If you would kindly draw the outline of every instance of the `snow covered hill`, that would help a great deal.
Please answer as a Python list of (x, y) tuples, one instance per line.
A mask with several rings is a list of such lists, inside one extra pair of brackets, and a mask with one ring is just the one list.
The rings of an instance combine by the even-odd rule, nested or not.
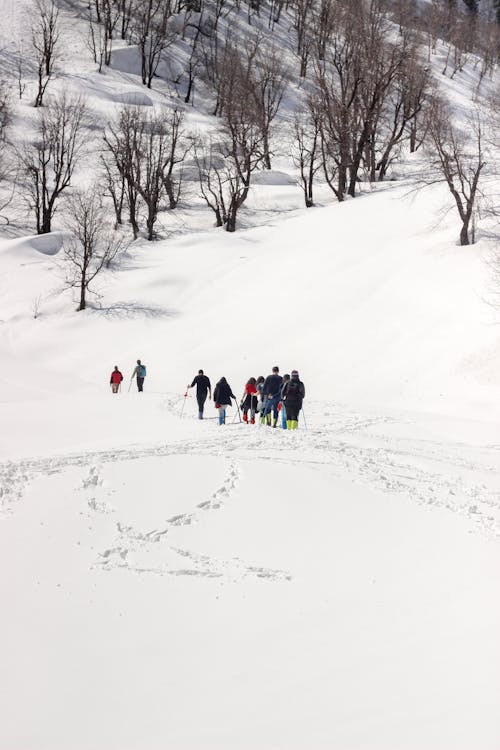
[[(0, 750), (378, 750), (499, 750), (500, 568), (500, 332), (490, 260), (495, 247), (485, 231), (477, 244), (461, 248), (449, 194), (442, 184), (415, 189), (424, 164), (421, 154), (405, 157), (394, 180), (364, 189), (360, 197), (337, 204), (323, 185), (316, 207), (305, 210), (283, 136), (273, 170), (259, 173), (234, 235), (212, 227), (201, 201), (162, 218), (165, 239), (152, 243), (140, 237), (97, 282), (98, 295), (82, 313), (64, 283), (63, 244), (68, 239), (62, 216), (53, 234), (35, 237), (20, 201), (0, 240), (0, 582)], [(226, 426), (217, 427), (213, 403), (199, 422), (194, 396), (185, 388), (201, 366), (214, 382), (225, 375), (239, 398), (249, 376), (267, 375), (276, 363), (284, 373), (298, 367), (307, 393), (298, 432), (241, 424), (233, 407)], [(161, 84), (146, 92), (129, 66), (133, 53), (123, 44), (113, 69), (100, 76), (89, 60), (84, 24), (67, 3), (62, 17), (75, 46), (67, 48), (54, 87), (84, 93), (98, 122), (130, 100), (159, 104), (167, 95)], [(463, 74), (442, 82), (458, 112), (466, 113), (478, 80), (472, 63)], [(4, 29), (0, 58), (5, 69), (20, 20), (16, 3), (0, 0)], [(16, 140), (33, 124), (33, 108), (26, 100), (17, 105)], [(139, 395), (130, 374), (139, 356), (147, 366), (145, 392)], [(188, 116), (194, 128), (212, 128), (214, 120), (196, 106)], [(112, 396), (108, 380), (114, 364), (126, 375), (121, 393)], [(89, 165), (77, 175), (83, 184), (92, 181)]]

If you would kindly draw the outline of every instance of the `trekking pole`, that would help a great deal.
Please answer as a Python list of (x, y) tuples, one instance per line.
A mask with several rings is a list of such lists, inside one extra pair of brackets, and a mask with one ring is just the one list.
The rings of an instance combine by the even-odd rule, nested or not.
[(301, 410), (301, 411), (304, 423), (305, 429), (307, 430), (308, 428), (306, 419), (303, 407)]
[(240, 410), (239, 405), (236, 398), (233, 400), (235, 400), (237, 408), (238, 418), (239, 416), (239, 420), (240, 424), (242, 422)]
[(132, 385), (133, 375), (130, 380), (129, 386), (128, 388), (128, 392), (130, 392), (131, 386)]
[(184, 398), (181, 410), (180, 417), (181, 418), (182, 418), (186, 401), (186, 399), (188, 395), (187, 390), (184, 395)]

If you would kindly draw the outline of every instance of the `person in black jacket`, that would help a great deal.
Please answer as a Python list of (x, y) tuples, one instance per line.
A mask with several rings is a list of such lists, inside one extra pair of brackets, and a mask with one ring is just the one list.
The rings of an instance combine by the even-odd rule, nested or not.
[(283, 386), (282, 395), (286, 410), (287, 418), (287, 429), (297, 429), (298, 425), (299, 413), (302, 407), (302, 403), (305, 396), (305, 387), (303, 383), (299, 378), (299, 374), (297, 370), (292, 370), (290, 381)]
[(203, 420), (204, 405), (208, 395), (209, 399), (211, 399), (211, 384), (209, 378), (204, 374), (203, 370), (200, 369), (190, 385), (188, 385), (188, 390), (196, 385), (196, 395), (198, 406), (198, 418)]
[(281, 390), (283, 379), (279, 374), (279, 368), (276, 366), (272, 368), (272, 374), (267, 376), (263, 388), (263, 395), (265, 399), (265, 405), (263, 417), (269, 426), (271, 423), (271, 412), (273, 412), (273, 427), (276, 427), (279, 413), (278, 408), (281, 397)]
[(236, 398), (233, 393), (232, 390), (225, 377), (222, 377), (215, 386), (214, 393), (214, 398), (215, 406), (218, 410), (219, 414), (219, 425), (225, 424), (226, 411), (227, 407), (231, 405), (231, 400)]

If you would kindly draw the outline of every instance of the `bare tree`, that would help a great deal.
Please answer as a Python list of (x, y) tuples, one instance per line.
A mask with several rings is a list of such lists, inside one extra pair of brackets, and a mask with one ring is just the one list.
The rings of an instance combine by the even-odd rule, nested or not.
[(178, 109), (168, 113), (144, 114), (139, 107), (127, 107), (122, 110), (117, 125), (110, 125), (105, 136), (107, 151), (103, 158), (107, 179), (108, 191), (113, 199), (117, 220), (120, 224), (124, 190), (129, 204), (129, 216), (136, 239), (139, 231), (137, 215), (139, 197), (143, 201), (147, 214), (146, 223), (148, 240), (154, 239), (154, 227), (164, 198), (168, 199), (169, 209), (177, 207), (181, 185), (181, 175), (176, 171), (185, 159), (188, 148), (183, 137), (183, 115)]
[(320, 143), (321, 119), (316, 102), (310, 101), (308, 109), (297, 113), (294, 122), (294, 139), (292, 149), (292, 158), (295, 165), (300, 171), (300, 181), (306, 207), (314, 206), (313, 195), (313, 187), (315, 176), (321, 166), (320, 153)]
[(59, 24), (59, 11), (55, 0), (34, 0), (32, 12), (34, 19), (31, 26), (31, 41), (37, 70), (38, 88), (34, 104), (41, 107), (46, 89), (54, 73), (54, 68), (58, 53), (60, 33)]
[(86, 110), (85, 101), (79, 97), (71, 98), (64, 93), (59, 97), (53, 100), (40, 112), (34, 141), (28, 144), (18, 153), (27, 196), (29, 209), (35, 212), (37, 233), (42, 234), (50, 232), (53, 218), (61, 195), (69, 187), (76, 166), (81, 156), (84, 143), (83, 123)]
[[(138, 212), (139, 195), (136, 176), (137, 147), (140, 142), (141, 122), (141, 115), (138, 107), (124, 107), (121, 111), (116, 124), (109, 124), (104, 135), (104, 141), (105, 147), (113, 164), (113, 168), (109, 170), (108, 189), (111, 195), (118, 195), (116, 184), (113, 182), (109, 188), (109, 179), (113, 180), (117, 173), (124, 184), (130, 222), (135, 240), (139, 235)], [(121, 223), (121, 203), (120, 211), (117, 215), (117, 222)]]
[(225, 122), (222, 128), (222, 142), (221, 153), (230, 165), (229, 169), (231, 190), (231, 198), (228, 208), (228, 214), (226, 224), (226, 230), (232, 232), (236, 230), (236, 219), (237, 213), (248, 197), (252, 173), (261, 165), (263, 157), (263, 137), (262, 130), (255, 112), (248, 97), (242, 97), (240, 88), (235, 86), (225, 108), (224, 118)]
[(85, 192), (78, 192), (73, 195), (69, 203), (69, 218), (66, 224), (74, 236), (64, 242), (64, 258), (66, 274), (67, 287), (79, 289), (79, 311), (84, 310), (87, 304), (87, 296), (91, 289), (91, 285), (98, 274), (112, 262), (124, 247), (123, 239), (111, 230), (106, 228), (106, 212), (101, 199), (102, 190), (96, 185)]
[(115, 215), (115, 231), (123, 222), (123, 213), (126, 197), (126, 183), (124, 174), (120, 172), (113, 156), (110, 152), (106, 151), (100, 156), (104, 174), (104, 186), (108, 195), (112, 199)]
[(350, 7), (338, 7), (335, 30), (324, 60), (317, 60), (315, 67), (315, 81), (318, 92), (317, 97), (319, 112), (321, 162), (325, 179), (339, 201), (343, 201), (347, 190), (349, 168), (351, 164), (351, 146), (353, 137), (359, 126), (358, 106), (359, 92), (364, 76), (363, 56), (361, 50), (361, 41), (355, 24), (350, 16)]
[(483, 125), (478, 111), (471, 119), (469, 132), (465, 134), (452, 124), (451, 114), (444, 103), (436, 99), (431, 115), (429, 126), (429, 134), (431, 142), (431, 153), (434, 158), (434, 165), (439, 175), (438, 179), (446, 182), (455, 202), (462, 224), (459, 237), (460, 245), (467, 245), (476, 240), (471, 234), (471, 225), (475, 208), (480, 197), (479, 182), (481, 173), (486, 165), (483, 148)]
[(262, 137), (262, 160), (266, 169), (271, 169), (271, 153), (270, 146), (271, 128), (281, 105), (289, 80), (289, 72), (283, 61), (283, 55), (277, 47), (268, 47), (258, 43), (256, 54), (246, 75), (250, 93), (254, 99), (258, 122), (260, 126)]
[[(167, 183), (169, 186), (174, 206), (176, 202), (172, 187), (171, 171), (173, 167), (172, 150), (175, 155), (175, 148), (170, 140), (171, 128), (168, 119), (160, 114), (142, 119), (134, 172), (134, 177), (137, 190), (144, 202), (147, 212), (146, 224), (148, 240), (154, 240), (154, 229)], [(179, 113), (174, 112), (173, 117), (178, 122), (177, 133), (180, 126), (181, 117)]]
[(139, 47), (141, 58), (141, 72), (143, 84), (150, 88), (164, 52), (173, 43), (175, 36), (170, 31), (170, 19), (173, 13), (171, 0), (136, 0), (132, 14), (132, 37)]
[(120, 16), (120, 7), (116, 0), (95, 0), (93, 6), (89, 3), (89, 44), (94, 60), (98, 67), (100, 73), (103, 65), (109, 66), (111, 62), (112, 46), (112, 41)]
[(214, 213), (217, 227), (222, 227), (227, 222), (228, 216), (227, 207), (231, 201), (231, 188), (232, 184), (230, 168), (221, 153), (221, 146), (212, 138), (205, 140), (200, 138), (195, 141), (194, 150), (195, 161), (197, 168), (201, 194), (207, 205)]
[(403, 141), (410, 141), (411, 150), (415, 150), (419, 124), (419, 117), (430, 93), (430, 70), (419, 63), (417, 55), (409, 50), (406, 58), (399, 69), (389, 93), (376, 117), (370, 143), (370, 179), (375, 180), (378, 173), (378, 179), (383, 180), (397, 148)]
[(2, 213), (11, 202), (14, 194), (16, 166), (13, 162), (12, 158), (12, 152), (7, 135), (8, 127), (11, 122), (12, 115), (9, 91), (4, 82), (0, 80), (0, 217), (8, 224), (8, 218)]

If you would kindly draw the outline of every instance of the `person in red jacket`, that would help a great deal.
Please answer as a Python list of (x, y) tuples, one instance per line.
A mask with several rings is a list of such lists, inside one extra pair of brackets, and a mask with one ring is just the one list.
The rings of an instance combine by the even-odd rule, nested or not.
[(120, 385), (123, 379), (123, 374), (119, 371), (118, 366), (115, 366), (110, 378), (110, 382), (113, 393), (118, 393)]
[(250, 411), (250, 423), (255, 424), (255, 415), (257, 407), (257, 397), (258, 391), (256, 385), (256, 379), (252, 376), (246, 383), (244, 392), (241, 401), (241, 408), (243, 412), (243, 421), (248, 423), (248, 411)]

